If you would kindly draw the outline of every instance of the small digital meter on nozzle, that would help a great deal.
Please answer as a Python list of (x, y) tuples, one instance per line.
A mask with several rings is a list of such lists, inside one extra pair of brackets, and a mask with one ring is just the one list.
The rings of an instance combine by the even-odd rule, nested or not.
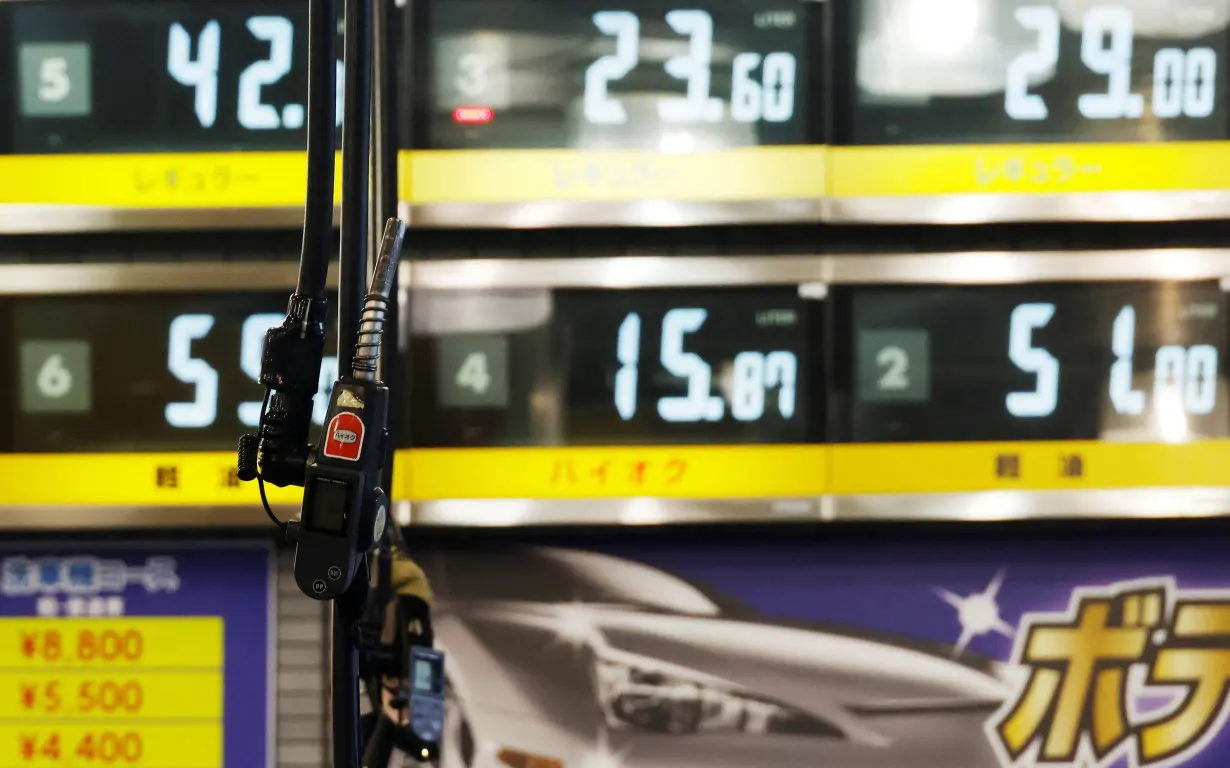
[(413, 645), (410, 658), (411, 677), (409, 696), (409, 719), (411, 728), (417, 737), (424, 742), (437, 744), (442, 736), (445, 706), (444, 699), (444, 656), (441, 651)]

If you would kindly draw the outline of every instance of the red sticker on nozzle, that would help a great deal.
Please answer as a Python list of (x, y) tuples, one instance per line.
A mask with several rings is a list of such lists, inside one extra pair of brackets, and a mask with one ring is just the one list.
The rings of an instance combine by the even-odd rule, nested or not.
[(333, 417), (328, 426), (322, 452), (326, 457), (350, 461), (358, 461), (361, 453), (365, 427), (360, 417), (352, 413), (342, 412)]

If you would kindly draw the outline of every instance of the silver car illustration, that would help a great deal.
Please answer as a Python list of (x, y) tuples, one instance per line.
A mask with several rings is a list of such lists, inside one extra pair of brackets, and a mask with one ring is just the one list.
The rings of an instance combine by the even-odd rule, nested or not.
[(557, 548), (435, 551), (420, 559), (436, 591), (434, 617), (437, 645), (448, 653), (449, 696), (445, 738), (441, 746), (441, 768), (646, 768), (808, 766), (847, 768), (994, 768), (998, 763), (982, 727), (1007, 696), (1009, 686), (998, 674), (930, 652), (837, 632), (790, 626), (757, 617), (677, 577), (643, 564), (592, 552)]

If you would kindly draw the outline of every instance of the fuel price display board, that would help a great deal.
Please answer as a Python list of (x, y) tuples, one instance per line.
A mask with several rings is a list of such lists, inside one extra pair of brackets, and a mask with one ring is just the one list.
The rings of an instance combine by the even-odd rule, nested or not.
[(671, 497), (728, 499), (1008, 490), (1034, 491), (1224, 485), (1230, 418), (1227, 383), (1228, 320), (1225, 295), (1217, 280), (1177, 282), (1082, 282), (997, 285), (833, 285), (818, 293), (804, 287), (508, 290), (460, 295), (426, 289), (415, 290), (410, 353), (415, 364), (401, 384), (413, 390), (399, 432), (405, 448), (397, 496), (413, 500)]
[(1226, 383), (1227, 323), (1225, 297), (1216, 281), (1184, 283), (1031, 284), (1004, 286), (885, 287), (849, 288), (833, 293), (843, 347), (835, 351), (845, 416), (833, 424), (838, 439), (861, 445), (834, 455), (833, 475), (856, 487), (871, 485), (877, 489), (948, 490), (1001, 478), (1008, 487), (1021, 480), (1059, 488), (1095, 483), (1119, 487), (1155, 484), (1219, 484), (1230, 421)]
[[(1175, 5), (1144, 0), (1085, 2), (1018, 0), (964, 0), (937, 13), (931, 0), (856, 0), (833, 4), (838, 80), (846, 91), (844, 109), (836, 108), (831, 194), (839, 217), (956, 221), (1044, 219), (1193, 218), (1219, 216), (1229, 209), (1230, 129), (1226, 84), (1230, 13), (1220, 0), (1196, 0)], [(962, 196), (987, 196), (975, 202)]]
[[(0, 504), (252, 504), (250, 489), (235, 478), (235, 441), (240, 433), (258, 428), (264, 390), (258, 382), (266, 330), (283, 322), (289, 290), (232, 293), (198, 292), (96, 294), (55, 297), (0, 297), (0, 358), (14, 375), (0, 378), (0, 393), (9, 410), (0, 420), (0, 466), (31, 481), (0, 490)], [(336, 356), (326, 355), (320, 374), (321, 390), (313, 416), (318, 426), (324, 419), (327, 395), (338, 373)], [(271, 501), (299, 501), (296, 491), (270, 487)], [(330, 305), (328, 349), (333, 349), (337, 310)], [(74, 483), (59, 482), (70, 462)]]
[(653, 225), (817, 217), (824, 190), (823, 148), (820, 119), (822, 57), (808, 54), (821, 44), (822, 5), (798, 0), (742, 0), (681, 4), (652, 0), (414, 0), (402, 13), (412, 45), (402, 98), (414, 98), (414, 117), (404, 138), (399, 177), (401, 200), (416, 224), (458, 226), (535, 226), (591, 223)]
[[(0, 5), (0, 48), (11, 63), (0, 82), (0, 206), (77, 206), (116, 209), (192, 209), (302, 207), (306, 177), (307, 3), (302, 0), (262, 0), (258, 2), (186, 0), (18, 0)], [(342, 62), (337, 63), (340, 105)]]
[[(808, 465), (824, 435), (823, 381), (820, 374), (822, 303), (801, 297), (797, 286), (752, 288), (534, 291), (502, 294), (470, 304), (467, 312), (449, 296), (417, 295), (411, 299), (422, 325), (411, 341), (412, 369), (402, 383), (413, 390), (397, 434), (412, 437), (411, 460), (432, 462), (406, 475), (436, 488), (423, 493), (452, 493), (467, 476), (467, 494), (504, 495), (510, 480), (534, 494), (553, 496), (637, 491), (681, 496), (702, 485), (711, 493), (738, 492), (753, 496), (778, 483), (813, 489), (824, 468)], [(582, 462), (542, 466), (542, 458), (563, 445), (580, 451)], [(703, 476), (687, 459), (700, 453), (713, 458)], [(715, 445), (747, 448), (722, 457)], [(493, 473), (480, 469), (491, 460)]]
[(0, 767), (13, 768), (120, 766), (171, 768), (220, 768), (224, 765), (271, 766), (268, 739), (272, 713), (271, 668), (271, 551), (265, 546), (187, 547), (178, 544), (90, 549), (4, 550), (0, 557), (0, 691)]

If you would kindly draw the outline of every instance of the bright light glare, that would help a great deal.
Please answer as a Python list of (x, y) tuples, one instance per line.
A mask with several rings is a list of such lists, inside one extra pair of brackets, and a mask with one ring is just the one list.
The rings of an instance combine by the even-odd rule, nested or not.
[(556, 629), (557, 639), (572, 647), (577, 648), (602, 644), (602, 637), (596, 627), (590, 609), (583, 603), (574, 603), (559, 605), (555, 609), (559, 619)]
[(981, 0), (910, 0), (907, 5), (903, 38), (929, 59), (943, 59), (947, 60), (967, 58), (970, 49), (974, 44), (981, 23), (982, 5)]
[(1187, 442), (1189, 435), (1188, 422), (1181, 391), (1176, 386), (1167, 388), (1156, 396), (1155, 412), (1159, 436), (1162, 442), (1169, 443), (1178, 443)]

